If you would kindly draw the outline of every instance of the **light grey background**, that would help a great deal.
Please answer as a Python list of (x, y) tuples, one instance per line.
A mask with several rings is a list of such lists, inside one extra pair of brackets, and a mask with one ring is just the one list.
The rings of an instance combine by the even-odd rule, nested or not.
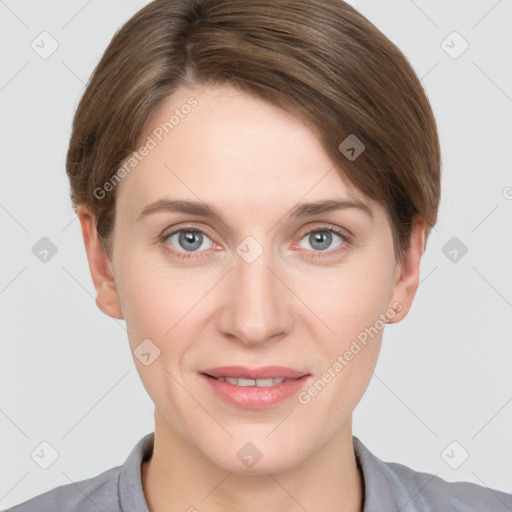
[[(368, 389), (354, 414), (354, 433), (382, 460), (400, 462), (418, 470), (434, 473), (450, 481), (465, 480), (512, 493), (512, 229), (512, 178), (509, 141), (512, 134), (512, 0), (411, 1), (354, 0), (353, 4), (403, 50), (425, 85), (438, 122), (443, 154), (443, 189), (439, 221), (428, 242), (421, 269), (421, 283), (411, 312), (403, 322), (386, 327), (380, 359)], [(2, 239), (0, 274), (1, 347), (0, 426), (1, 438), (0, 507), (6, 508), (55, 487), (91, 477), (123, 462), (137, 441), (153, 429), (153, 407), (138, 376), (129, 349), (124, 323), (107, 317), (97, 309), (79, 225), (71, 207), (64, 165), (72, 116), (87, 80), (114, 32), (146, 2), (133, 0), (45, 1), (0, 0), (0, 36), (1, 164), (0, 215)], [(53, 445), (60, 457), (47, 469), (42, 469), (30, 456), (43, 440)], [(41, 47), (42, 31), (46, 31), (59, 43), (56, 51), (44, 60), (30, 47), (33, 41)], [(31, 251), (42, 237), (50, 238), (58, 252), (44, 264)], [(454, 236), (469, 250), (454, 263), (442, 251)], [(449, 467), (461, 459), (465, 449), (470, 457), (457, 469)], [(455, 59), (464, 42), (453, 31), (469, 43), (468, 49)]]

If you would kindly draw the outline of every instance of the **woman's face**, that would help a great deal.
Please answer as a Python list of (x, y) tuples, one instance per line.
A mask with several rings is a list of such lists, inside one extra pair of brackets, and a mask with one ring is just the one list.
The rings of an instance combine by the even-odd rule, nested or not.
[[(137, 370), (164, 426), (174, 430), (214, 464), (227, 470), (245, 473), (278, 472), (298, 465), (338, 435), (351, 436), (351, 414), (367, 387), (380, 350), (384, 315), (397, 320), (406, 314), (414, 295), (401, 280), (400, 268), (394, 258), (391, 229), (382, 206), (366, 201), (369, 210), (357, 205), (363, 197), (343, 182), (321, 145), (306, 126), (277, 107), (226, 86), (210, 86), (203, 91), (182, 88), (158, 108), (143, 139), (149, 151), (118, 185), (112, 271)], [(250, 378), (250, 369), (277, 366), (296, 371), (294, 375), (278, 368), (260, 376), (266, 380), (221, 382), (203, 374), (225, 366), (243, 366), (240, 375), (234, 370), (218, 370), (217, 375)], [(342, 200), (356, 205), (316, 212), (303, 204)], [(175, 201), (198, 203), (204, 213), (170, 208)], [(267, 378), (295, 377), (279, 385)], [(206, 215), (206, 204), (220, 216)]]

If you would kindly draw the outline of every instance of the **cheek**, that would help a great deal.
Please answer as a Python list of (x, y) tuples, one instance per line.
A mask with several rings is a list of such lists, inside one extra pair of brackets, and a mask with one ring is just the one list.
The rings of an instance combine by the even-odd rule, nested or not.
[(149, 256), (137, 258), (135, 254), (121, 261), (118, 266), (120, 274), (122, 274), (122, 286), (118, 287), (123, 313), (129, 334), (130, 343), (132, 350), (144, 339), (149, 338), (163, 351), (165, 340), (171, 337), (173, 327), (184, 314), (183, 307), (184, 301), (183, 290), (187, 288), (186, 283), (167, 268), (163, 268), (161, 262), (152, 262)]
[[(358, 263), (340, 267), (336, 270), (331, 269), (322, 274), (317, 273), (314, 280), (303, 280), (302, 284), (297, 283), (297, 296), (304, 297), (304, 301), (310, 308), (317, 318), (317, 325), (323, 324), (324, 330), (327, 335), (325, 339), (333, 339), (333, 348), (338, 349), (342, 348), (366, 328), (375, 324), (379, 319), (381, 314), (385, 313), (392, 285), (393, 269), (392, 265), (384, 262), (366, 261), (361, 259)], [(323, 322), (318, 324), (318, 318)], [(382, 327), (379, 321), (378, 326)]]
[(322, 390), (324, 382), (328, 390), (317, 403), (324, 402), (335, 410), (344, 409), (348, 406), (348, 410), (358, 402), (369, 382), (372, 374), (370, 370), (375, 367), (380, 349), (383, 332), (386, 325), (382, 319), (386, 312), (393, 274), (393, 265), (389, 262), (367, 261), (362, 259), (358, 263), (340, 269), (312, 282), (304, 283), (302, 294), (307, 292), (307, 300), (316, 316), (310, 323), (316, 351), (319, 356), (320, 377), (321, 381), (317, 387)]
[(168, 271), (164, 273), (161, 269), (147, 267), (140, 271), (133, 270), (127, 273), (122, 292), (122, 304), (128, 335), (131, 352), (141, 380), (148, 394), (156, 404), (175, 404), (177, 400), (173, 394), (176, 390), (173, 377), (177, 378), (184, 355), (187, 351), (191, 334), (187, 314), (190, 295), (182, 292), (188, 288)]
[(320, 344), (324, 356), (323, 373), (316, 388), (322, 389), (325, 383), (326, 392), (322, 391), (317, 404), (321, 404), (336, 413), (333, 417), (345, 415), (355, 407), (369, 384), (372, 374), (371, 370), (375, 367), (380, 349), (385, 323), (382, 319), (385, 314), (393, 277), (393, 264), (389, 261), (378, 262), (374, 259), (371, 261), (359, 261), (357, 265), (344, 268), (338, 275), (330, 276), (334, 279), (322, 282), (324, 293), (317, 292), (311, 299), (324, 322), (335, 332), (321, 338), (325, 341)]
[(181, 367), (188, 362), (198, 349), (194, 340), (201, 338), (201, 332), (215, 306), (214, 293), (208, 293), (220, 276), (216, 275), (200, 273), (191, 269), (174, 269), (160, 257), (152, 259), (151, 255), (146, 254), (138, 258), (134, 257), (124, 262), (124, 273), (123, 286), (120, 292), (123, 311), (129, 336), (131, 350), (137, 357), (137, 348), (143, 340), (149, 339), (156, 347), (155, 351), (159, 354), (159, 359), (149, 367), (142, 366), (136, 361), (140, 371), (146, 380), (156, 379), (157, 374), (164, 378), (168, 378), (161, 367), (159, 372), (154, 371), (162, 366), (171, 373), (179, 372)]

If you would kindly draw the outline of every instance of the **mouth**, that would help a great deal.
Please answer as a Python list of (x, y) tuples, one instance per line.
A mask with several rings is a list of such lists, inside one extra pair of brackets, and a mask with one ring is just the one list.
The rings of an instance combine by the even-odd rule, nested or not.
[(208, 377), (222, 382), (227, 382), (233, 385), (241, 387), (247, 387), (252, 386), (264, 388), (273, 386), (285, 382), (290, 381), (296, 379), (287, 379), (283, 377), (270, 378), (264, 379), (256, 379), (240, 378), (224, 376), (219, 377), (215, 377), (208, 374), (203, 374)]
[(285, 367), (271, 366), (256, 368), (251, 368), (238, 366), (211, 368), (198, 372), (207, 384), (208, 388), (225, 401), (236, 406), (247, 409), (260, 409), (273, 406), (297, 393), (304, 385), (311, 375), (302, 371)]

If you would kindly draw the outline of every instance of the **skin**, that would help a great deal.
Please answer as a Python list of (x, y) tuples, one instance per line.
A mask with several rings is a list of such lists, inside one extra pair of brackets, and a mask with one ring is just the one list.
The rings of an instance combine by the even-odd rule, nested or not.
[[(142, 465), (142, 484), (150, 511), (187, 510), (303, 511), (338, 510), (353, 512), (362, 510), (363, 491), (352, 445), (352, 413), (367, 388), (380, 351), (383, 329), (307, 404), (301, 404), (296, 395), (266, 410), (246, 410), (227, 403), (210, 391), (197, 372), (204, 368), (236, 364), (250, 366), (283, 365), (312, 374), (308, 386), (321, 377), (358, 335), (399, 302), (400, 309), (388, 323), (398, 322), (408, 314), (419, 282), (419, 267), (424, 248), (424, 223), (418, 218), (408, 250), (396, 260), (393, 249), (391, 228), (383, 206), (366, 199), (374, 219), (354, 207), (295, 219), (287, 217), (297, 202), (365, 197), (341, 178), (316, 137), (299, 119), (264, 101), (226, 85), (189, 89), (181, 88), (157, 108), (148, 126), (152, 129), (165, 120), (193, 94), (199, 104), (118, 184), (112, 262), (107, 258), (95, 230), (93, 218), (85, 206), (80, 208), (79, 217), (98, 307), (109, 316), (125, 319), (132, 352), (148, 337), (161, 353), (148, 367), (133, 357), (142, 382), (155, 405), (155, 441), (152, 459)], [(212, 203), (221, 213), (225, 222), (184, 213), (158, 212), (136, 221), (143, 207), (163, 197)], [(206, 233), (199, 249), (180, 244), (178, 235), (159, 241), (159, 236), (188, 226)], [(249, 264), (235, 250), (248, 235), (254, 238), (264, 251)], [(350, 238), (334, 234), (326, 250), (305, 233), (314, 228), (322, 233), (329, 227), (340, 227)], [(249, 441), (263, 454), (252, 468), (243, 465), (236, 454)], [(178, 258), (176, 254), (202, 257)]]

